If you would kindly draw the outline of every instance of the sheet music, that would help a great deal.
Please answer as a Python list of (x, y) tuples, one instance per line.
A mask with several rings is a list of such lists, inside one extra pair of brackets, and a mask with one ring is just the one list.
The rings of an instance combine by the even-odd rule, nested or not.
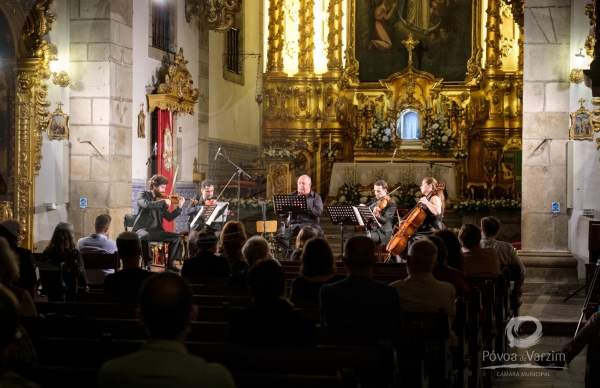
[(361, 215), (357, 207), (356, 206), (352, 206), (352, 208), (358, 221), (360, 226), (364, 226), (365, 224)]
[(196, 224), (197, 221), (202, 214), (204, 210), (204, 206), (202, 206), (198, 212), (197, 214), (192, 221), (190, 225), (190, 228), (193, 228)]
[(219, 222), (223, 221), (223, 216), (224, 212), (222, 211), (228, 207), (229, 203), (225, 202), (218, 202), (217, 201), (215, 210), (212, 213), (206, 222), (207, 225), (211, 225), (214, 222)]

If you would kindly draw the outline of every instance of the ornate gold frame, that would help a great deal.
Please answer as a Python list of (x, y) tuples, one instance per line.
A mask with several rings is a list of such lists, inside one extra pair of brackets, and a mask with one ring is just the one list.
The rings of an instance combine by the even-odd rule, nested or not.
[(39, 0), (29, 9), (22, 9), (22, 3), (15, 0), (0, 1), (0, 11), (6, 15), (15, 44), (17, 45), (16, 60), (3, 60), (2, 65), (6, 72), (12, 75), (16, 85), (15, 89), (14, 114), (15, 142), (14, 157), (16, 161), (15, 168), (15, 195), (13, 216), (20, 222), (23, 233), (23, 246), (30, 248), (33, 246), (33, 229), (35, 178), (41, 167), (42, 131), (46, 130), (49, 124), (49, 113), (46, 108), (51, 104), (46, 100), (47, 92), (46, 80), (51, 76), (49, 68), (50, 61), (56, 58), (56, 54), (49, 42), (43, 38), (50, 30), (56, 16), (48, 11), (51, 0)]
[[(594, 134), (594, 130), (592, 122), (592, 116), (591, 112), (586, 109), (583, 105), (584, 99), (579, 100), (581, 106), (578, 110), (570, 114), (571, 119), (570, 134), (570, 140), (593, 140)], [(582, 120), (586, 118), (588, 131), (584, 131), (585, 127), (577, 130), (579, 117)]]

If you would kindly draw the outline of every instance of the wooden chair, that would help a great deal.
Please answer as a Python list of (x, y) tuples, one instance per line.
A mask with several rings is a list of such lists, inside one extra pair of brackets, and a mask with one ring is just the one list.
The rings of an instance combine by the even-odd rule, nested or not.
[[(150, 246), (151, 256), (150, 261), (152, 265), (158, 265), (165, 266), (166, 243), (159, 241), (149, 241)], [(124, 230), (127, 231), (134, 226), (135, 220), (137, 215), (133, 214), (126, 214), (124, 217)], [(149, 258), (143, 258), (145, 260)]]

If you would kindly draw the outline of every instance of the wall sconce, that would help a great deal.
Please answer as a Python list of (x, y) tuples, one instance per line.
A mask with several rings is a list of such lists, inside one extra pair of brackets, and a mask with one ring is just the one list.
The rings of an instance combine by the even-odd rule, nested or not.
[(581, 52), (583, 49), (580, 48), (580, 52), (578, 54), (574, 54), (576, 58), (574, 64), (575, 67), (571, 70), (570, 77), (571, 82), (578, 84), (582, 83), (584, 79), (584, 76), (582, 68), (583, 66), (583, 58), (585, 57)]
[(61, 66), (58, 60), (56, 60), (51, 62), (50, 69), (52, 73), (52, 79), (54, 84), (61, 87), (67, 87), (70, 82), (70, 78), (68, 74), (63, 70), (59, 72)]

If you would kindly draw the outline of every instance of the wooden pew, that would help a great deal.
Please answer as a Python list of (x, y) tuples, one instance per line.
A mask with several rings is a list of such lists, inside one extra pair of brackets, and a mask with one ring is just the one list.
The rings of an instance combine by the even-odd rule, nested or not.
[[(519, 308), (521, 307), (522, 303), (520, 299), (520, 290), (514, 285), (511, 289), (512, 291), (510, 296), (511, 308), (514, 317), (519, 317)], [(501, 269), (504, 272), (507, 268), (510, 272), (510, 281), (516, 285), (520, 280), (521, 278), (521, 270), (520, 266), (516, 265), (511, 265), (509, 266), (502, 266)]]
[(82, 257), (85, 269), (113, 269), (116, 273), (120, 267), (120, 261), (117, 252), (112, 253), (114, 254), (98, 253), (88, 253), (82, 254)]
[(458, 298), (455, 303), (456, 309), (456, 315), (453, 322), (453, 330), (458, 339), (458, 344), (456, 348), (451, 348), (452, 352), (453, 365), (457, 373), (456, 378), (455, 388), (467, 388), (468, 384), (469, 368), (471, 364), (471, 358), (469, 354), (468, 321), (469, 318), (468, 305), (464, 298)]
[[(363, 386), (389, 386), (397, 381), (396, 353), (391, 346), (363, 347), (337, 346), (295, 347), (271, 347), (237, 346), (218, 343), (185, 342), (189, 353), (201, 356), (210, 362), (218, 362), (223, 364), (235, 375), (276, 375), (337, 376), (338, 370), (351, 369)], [(40, 338), (33, 341), (38, 352), (39, 364), (45, 367), (99, 368), (106, 360), (131, 353), (139, 349), (143, 341), (99, 340), (60, 338)]]
[(483, 386), (482, 375), (482, 354), (485, 344), (483, 338), (483, 329), (479, 321), (483, 308), (481, 292), (475, 287), (470, 293), (470, 297), (468, 303), (468, 339), (470, 359), (470, 365), (471, 377), (469, 383), (469, 387), (474, 388), (479, 388)]
[[(496, 350), (497, 325), (497, 321), (495, 313), (496, 296), (494, 282), (486, 278), (467, 278), (474, 294), (476, 288), (481, 292), (481, 300), (482, 308), (479, 318), (482, 329), (482, 338), (484, 346), (483, 351), (489, 354), (494, 354)], [(492, 369), (484, 370), (484, 387), (493, 387), (494, 374)], [(493, 358), (489, 357), (482, 361), (484, 368), (497, 365)]]

